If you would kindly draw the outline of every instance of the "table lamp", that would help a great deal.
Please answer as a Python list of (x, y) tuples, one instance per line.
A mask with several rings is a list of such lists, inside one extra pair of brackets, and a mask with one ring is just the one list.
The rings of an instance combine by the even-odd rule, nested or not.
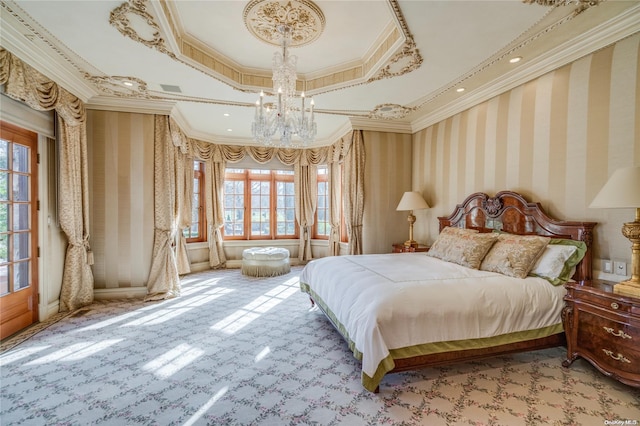
[(619, 169), (614, 172), (589, 206), (591, 208), (636, 208), (635, 221), (622, 224), (622, 234), (631, 241), (632, 245), (631, 268), (631, 279), (619, 283), (614, 286), (614, 293), (640, 297), (640, 166)]
[(404, 193), (397, 207), (396, 211), (410, 211), (407, 220), (409, 223), (409, 239), (403, 244), (407, 247), (418, 247), (418, 243), (413, 238), (413, 225), (417, 219), (413, 214), (413, 210), (424, 209), (429, 208), (429, 206), (419, 192), (414, 191), (410, 191)]

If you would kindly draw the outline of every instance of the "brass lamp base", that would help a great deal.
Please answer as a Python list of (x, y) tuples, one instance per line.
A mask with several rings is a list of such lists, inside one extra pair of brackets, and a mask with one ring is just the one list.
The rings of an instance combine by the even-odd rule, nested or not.
[(417, 241), (413, 240), (408, 240), (404, 242), (404, 246), (406, 247), (410, 247), (417, 248), (418, 246), (418, 245)]
[(640, 298), (640, 208), (636, 208), (636, 221), (623, 224), (622, 234), (632, 242), (631, 275), (630, 279), (619, 283), (614, 286), (614, 293), (633, 296)]
[(624, 295), (636, 297), (640, 298), (640, 283), (636, 283), (629, 280), (630, 281), (625, 281), (615, 284), (613, 288), (614, 293)]

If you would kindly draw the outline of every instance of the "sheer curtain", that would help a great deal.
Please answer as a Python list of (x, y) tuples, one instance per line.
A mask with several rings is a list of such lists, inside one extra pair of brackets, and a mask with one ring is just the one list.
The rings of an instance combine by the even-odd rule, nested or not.
[(60, 143), (59, 160), (60, 164), (58, 190), (59, 197), (58, 204), (60, 225), (68, 240), (68, 244), (65, 257), (59, 311), (70, 311), (89, 304), (93, 301), (93, 275), (90, 265), (94, 263), (89, 242), (89, 212), (86, 119), (84, 103), (76, 97), (26, 64), (4, 49), (0, 48), (0, 85), (4, 85), (6, 94), (12, 98), (24, 102), (32, 108), (39, 110), (55, 110), (57, 114), (58, 128), (58, 139)]

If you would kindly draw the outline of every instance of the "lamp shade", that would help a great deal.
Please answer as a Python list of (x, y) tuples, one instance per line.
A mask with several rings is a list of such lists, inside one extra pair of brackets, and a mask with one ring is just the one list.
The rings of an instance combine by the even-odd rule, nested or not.
[(404, 193), (397, 207), (396, 211), (409, 211), (429, 208), (429, 206), (419, 192), (414, 191), (410, 191)]
[(620, 168), (614, 172), (590, 204), (589, 208), (640, 208), (640, 166)]

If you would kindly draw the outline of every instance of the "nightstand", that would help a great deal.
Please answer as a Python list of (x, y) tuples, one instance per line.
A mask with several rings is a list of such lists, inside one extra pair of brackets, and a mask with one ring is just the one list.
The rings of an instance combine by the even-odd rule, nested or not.
[(634, 387), (640, 387), (640, 298), (631, 297), (613, 293), (613, 282), (594, 280), (581, 283), (572, 282), (566, 285), (567, 293), (564, 298), (566, 305), (562, 312), (563, 323), (567, 339), (567, 359), (561, 364), (567, 368), (579, 356), (587, 360), (604, 374)]
[(405, 246), (402, 242), (397, 244), (393, 244), (393, 253), (419, 252), (428, 252), (430, 247), (425, 245), (418, 245), (418, 247), (409, 247)]

